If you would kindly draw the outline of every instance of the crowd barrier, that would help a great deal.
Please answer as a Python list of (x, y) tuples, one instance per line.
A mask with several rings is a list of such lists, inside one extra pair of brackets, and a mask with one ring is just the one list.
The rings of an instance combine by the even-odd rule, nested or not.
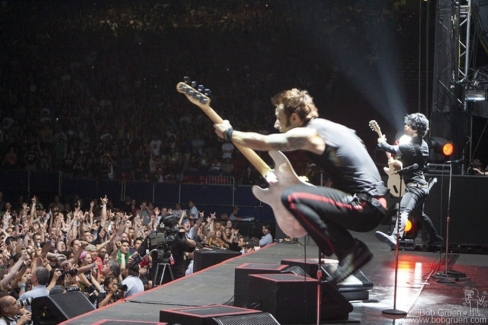
[(190, 200), (194, 202), (198, 209), (206, 214), (216, 212), (218, 218), (223, 213), (231, 214), (233, 206), (239, 206), (239, 216), (265, 222), (270, 222), (274, 221), (273, 213), (270, 207), (256, 199), (252, 193), (251, 186), (236, 185), (232, 178), (226, 178), (210, 176), (205, 183), (161, 183), (130, 181), (122, 181), (63, 178), (60, 172), (14, 170), (12, 171), (0, 171), (0, 188), (3, 192), (5, 200), (15, 202), (21, 195), (26, 200), (35, 194), (44, 205), (53, 202), (54, 195), (60, 195), (63, 202), (71, 202), (75, 196), (88, 200), (106, 196), (111, 199), (116, 207), (122, 205), (127, 196), (139, 202), (145, 200), (151, 202), (156, 206), (160, 207), (174, 208), (175, 203), (181, 203), (185, 209)]

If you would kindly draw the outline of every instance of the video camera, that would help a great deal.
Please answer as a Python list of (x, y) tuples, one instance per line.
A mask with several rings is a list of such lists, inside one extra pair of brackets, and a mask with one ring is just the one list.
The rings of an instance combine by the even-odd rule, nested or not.
[(156, 231), (148, 235), (148, 241), (147, 245), (150, 250), (155, 249), (162, 246), (169, 246), (178, 239), (182, 239), (181, 235), (179, 235), (178, 218), (174, 216), (170, 215), (170, 216), (165, 217), (161, 223)]
[(178, 218), (174, 216), (170, 215), (171, 216), (166, 216), (160, 224), (156, 232), (149, 234), (147, 238), (147, 248), (152, 251), (157, 251), (157, 257), (152, 257), (158, 260), (168, 259), (171, 255), (171, 248), (173, 244), (179, 240), (184, 240), (184, 233), (179, 231), (178, 222)]

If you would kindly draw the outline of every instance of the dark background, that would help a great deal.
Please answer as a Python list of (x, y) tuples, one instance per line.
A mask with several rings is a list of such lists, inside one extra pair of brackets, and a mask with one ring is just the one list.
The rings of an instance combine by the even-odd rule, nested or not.
[[(435, 1), (407, 1), (405, 6), (392, 1), (309, 1), (287, 0), (255, 1), (42, 1), (25, 1), (4, 1), (0, 7), (0, 35), (4, 48), (1, 52), (1, 117), (16, 115), (19, 108), (24, 107), (27, 113), (16, 119), (23, 123), (21, 135), (14, 142), (22, 146), (21, 140), (28, 137), (33, 125), (30, 116), (38, 117), (42, 108), (49, 107), (52, 117), (59, 116), (64, 127), (70, 126), (82, 115), (104, 115), (105, 128), (113, 133), (116, 126), (108, 121), (122, 115), (130, 125), (129, 114), (142, 113), (143, 127), (134, 125), (134, 130), (146, 137), (152, 132), (185, 132), (174, 121), (188, 113), (198, 120), (200, 112), (175, 91), (175, 86), (186, 74), (209, 87), (214, 94), (212, 104), (216, 111), (242, 130), (272, 130), (273, 112), (268, 98), (281, 90), (293, 87), (307, 89), (314, 98), (322, 116), (356, 129), (374, 157), (376, 135), (369, 129), (368, 121), (375, 118), (390, 141), (402, 129), (404, 114), (420, 111), (431, 117), (431, 94), (435, 17)], [(488, 160), (486, 134), (482, 131), (487, 119), (475, 117), (473, 125), (473, 143), (481, 139), (476, 155), (486, 164)], [(486, 64), (486, 53), (479, 47), (476, 65)], [(111, 101), (113, 107), (106, 112), (97, 103), (103, 99)], [(211, 129), (209, 121), (202, 121), (201, 128)], [(70, 82), (61, 81), (63, 75), (70, 75)], [(30, 91), (30, 85), (36, 85), (36, 91)], [(426, 43), (427, 20), (429, 41)], [(425, 57), (428, 48), (431, 56)]]

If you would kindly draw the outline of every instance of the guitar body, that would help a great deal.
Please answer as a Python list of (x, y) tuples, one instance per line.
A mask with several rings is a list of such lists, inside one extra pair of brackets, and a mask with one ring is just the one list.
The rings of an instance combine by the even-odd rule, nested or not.
[(264, 202), (271, 206), (277, 223), (282, 231), (289, 236), (297, 238), (305, 236), (307, 232), (296, 219), (283, 205), (281, 201), (281, 195), (285, 189), (293, 185), (297, 185), (301, 184), (311, 186), (313, 185), (301, 181), (295, 172), (286, 156), (281, 151), (268, 151), (275, 164), (275, 167), (273, 171), (279, 182), (271, 183), (269, 187), (264, 189), (257, 186), (253, 186), (252, 191), (256, 198), (263, 202)]
[(395, 171), (402, 168), (402, 164), (401, 162), (397, 160), (398, 161), (392, 161), (388, 163), (388, 167), (383, 168), (388, 177), (387, 186), (390, 190), (391, 195), (395, 197), (402, 197), (405, 191), (405, 185), (399, 174), (396, 174)]

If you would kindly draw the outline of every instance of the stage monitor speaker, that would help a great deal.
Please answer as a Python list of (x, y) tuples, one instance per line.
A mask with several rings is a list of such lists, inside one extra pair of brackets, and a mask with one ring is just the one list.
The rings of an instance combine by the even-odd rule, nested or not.
[(101, 320), (91, 324), (92, 325), (168, 325), (168, 323), (164, 323), (151, 321), (139, 321), (127, 320), (107, 319), (103, 319)]
[(228, 316), (216, 317), (212, 318), (205, 323), (207, 325), (277, 325), (281, 324), (270, 314), (268, 313), (255, 313), (257, 314), (242, 315)]
[(195, 250), (194, 255), (194, 262), (193, 271), (196, 272), (206, 268), (220, 263), (228, 259), (236, 257), (242, 254), (239, 252), (227, 249), (222, 249), (212, 248), (214, 249), (209, 249)]
[[(348, 301), (359, 300), (369, 300), (369, 291), (375, 286), (364, 274), (360, 269), (337, 285), (339, 291)], [(281, 263), (285, 265), (289, 265), (290, 267), (297, 266), (302, 268), (315, 279), (318, 268), (318, 258), (308, 258), (304, 261), (303, 259), (287, 259), (281, 260)], [(321, 266), (323, 273), (323, 279), (334, 273), (338, 265), (338, 261), (333, 259), (322, 259)]]
[(87, 299), (85, 295), (78, 291), (70, 292), (48, 296), (35, 298), (32, 301), (31, 310), (32, 308), (32, 320), (35, 325), (52, 325), (57, 324), (95, 309), (91, 302)]
[[(255, 274), (249, 276), (248, 302), (250, 306), (262, 311), (271, 313), (279, 322), (287, 324), (293, 324), (316, 323), (317, 294), (318, 284), (316, 279), (303, 277), (292, 274)], [(333, 285), (323, 282), (321, 285), (321, 321), (344, 321), (348, 319), (348, 314), (353, 310), (352, 306), (337, 290)]]
[(247, 307), (248, 289), (248, 275), (253, 274), (275, 274), (280, 273), (289, 267), (286, 265), (275, 264), (257, 263), (245, 263), (235, 268), (234, 296), (234, 306), (241, 307)]
[[(197, 325), (217, 324), (211, 320), (217, 318), (228, 316), (249, 316), (255, 314), (261, 313), (260, 311), (224, 305), (205, 305), (207, 306), (187, 307), (183, 308), (167, 309), (160, 310), (160, 316), (159, 320), (162, 322), (166, 322), (170, 324)], [(232, 323), (234, 324), (249, 324), (247, 323)], [(224, 323), (227, 324), (232, 324), (230, 323)]]

